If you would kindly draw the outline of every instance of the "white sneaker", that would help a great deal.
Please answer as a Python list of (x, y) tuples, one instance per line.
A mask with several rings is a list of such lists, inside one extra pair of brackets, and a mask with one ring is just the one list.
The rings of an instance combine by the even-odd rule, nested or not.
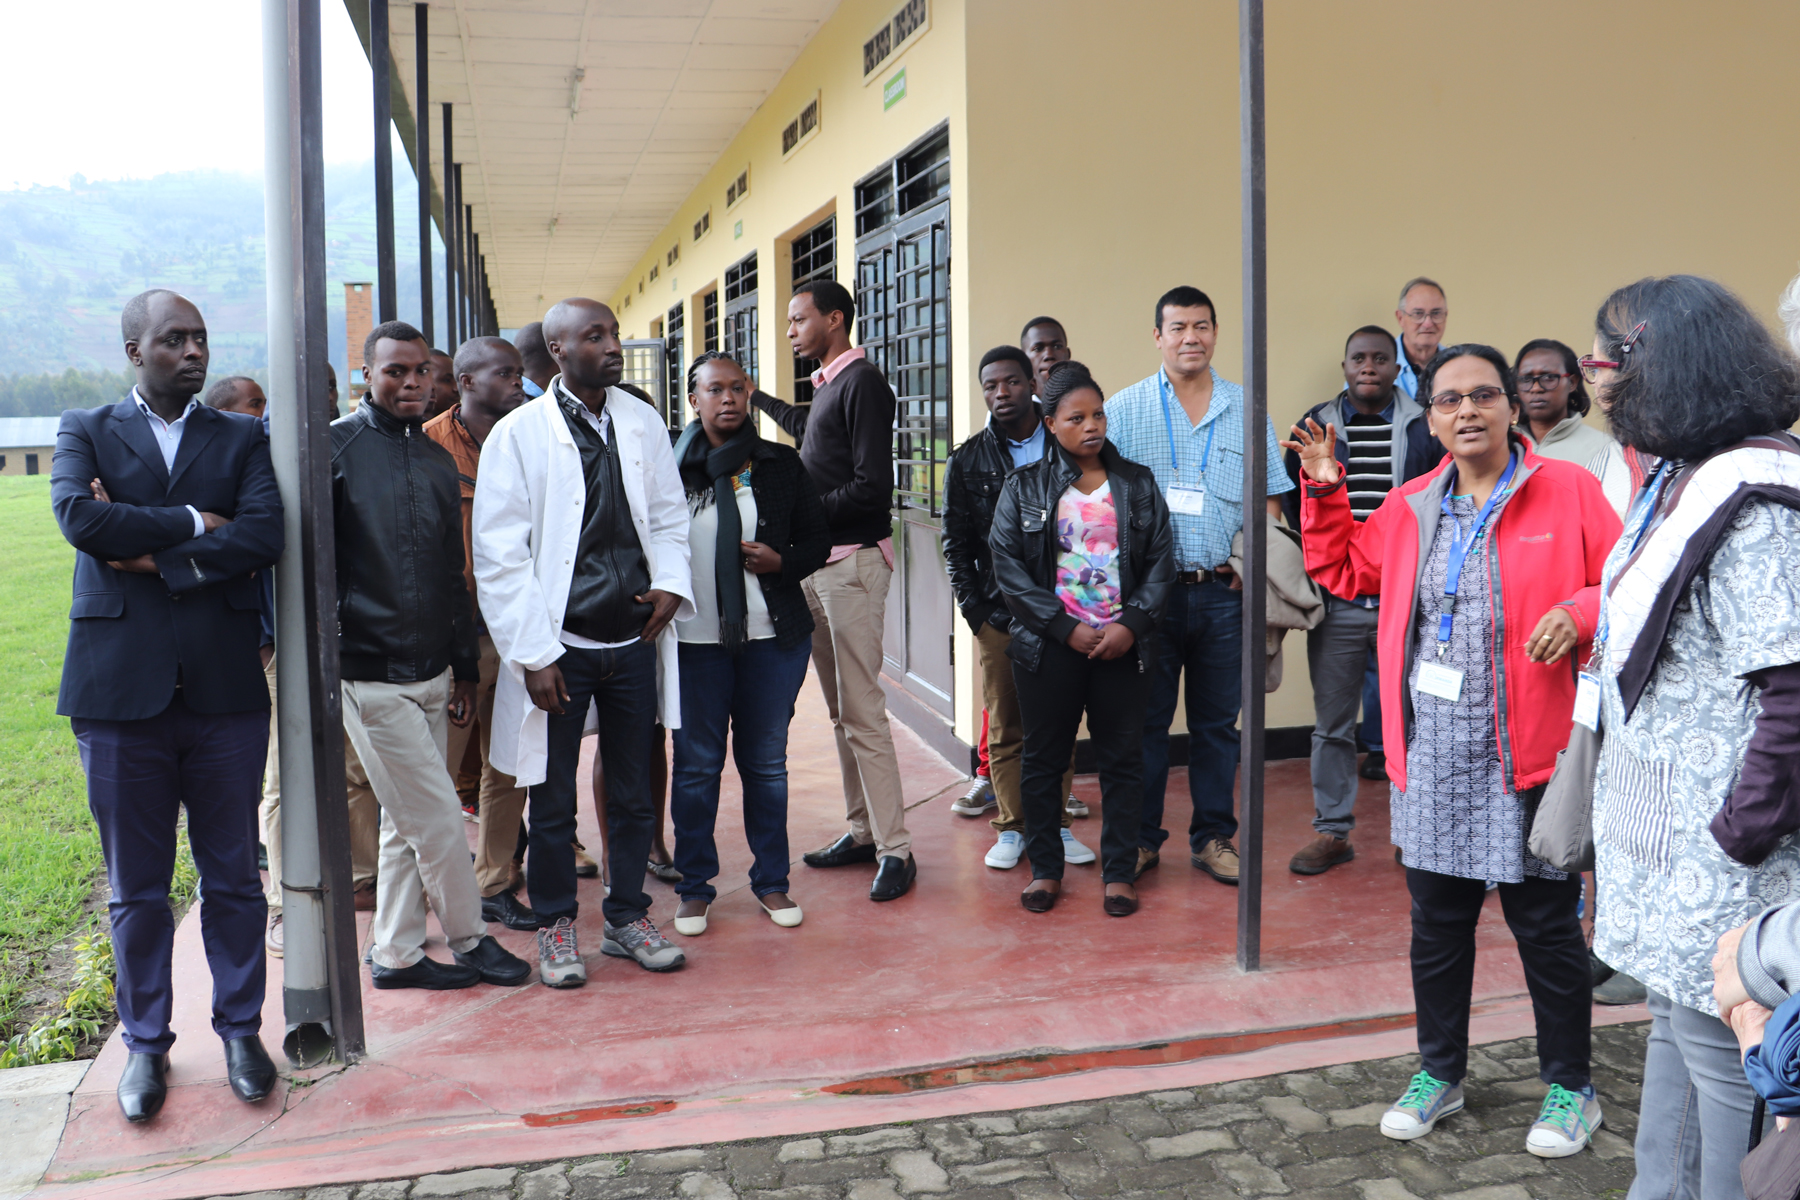
[(1602, 1124), (1603, 1119), (1598, 1099), (1552, 1085), (1544, 1100), (1539, 1116), (1528, 1132), (1526, 1147), (1529, 1153), (1542, 1158), (1559, 1158), (1574, 1155), (1587, 1145), (1594, 1130)]
[(1000, 833), (994, 846), (987, 853), (983, 861), (988, 867), (1000, 869), (1011, 869), (1017, 865), (1024, 851), (1024, 838), (1019, 831), (1007, 830)]
[(1078, 865), (1090, 864), (1096, 861), (1096, 853), (1076, 839), (1069, 828), (1063, 828), (1061, 834), (1063, 845), (1064, 860), (1067, 864)]
[(1090, 808), (1071, 792), (1068, 796), (1066, 802), (1066, 810), (1071, 817), (1078, 819), (1090, 817)]
[(1386, 1137), (1397, 1140), (1413, 1140), (1429, 1134), (1441, 1118), (1463, 1110), (1464, 1098), (1461, 1086), (1444, 1083), (1421, 1070), (1411, 1079), (1408, 1089), (1381, 1118), (1379, 1130)]

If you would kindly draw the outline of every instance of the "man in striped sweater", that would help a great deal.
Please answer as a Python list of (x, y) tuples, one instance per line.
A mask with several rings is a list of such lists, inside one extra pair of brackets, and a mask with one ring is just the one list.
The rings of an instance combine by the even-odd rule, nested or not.
[[(1291, 859), (1290, 871), (1308, 876), (1321, 873), (1355, 857), (1349, 841), (1357, 789), (1356, 720), (1359, 705), (1364, 708), (1365, 728), (1378, 739), (1380, 714), (1364, 676), (1372, 670), (1379, 602), (1377, 596), (1339, 597), (1327, 594), (1325, 619), (1308, 633), (1308, 664), (1316, 707), (1310, 763), (1315, 801), (1314, 838)], [(1352, 513), (1359, 523), (1376, 510), (1392, 489), (1431, 470), (1442, 458), (1443, 448), (1429, 433), (1423, 407), (1396, 385), (1399, 367), (1394, 336), (1379, 326), (1365, 326), (1349, 335), (1343, 365), (1346, 386), (1335, 398), (1313, 408), (1301, 419), (1337, 427), (1337, 454), (1345, 474)], [(1374, 779), (1386, 775), (1382, 750), (1372, 749), (1362, 775)], [(1298, 489), (1282, 497), (1290, 525), (1299, 528)], [(1298, 458), (1291, 451), (1284, 457), (1289, 475), (1298, 481)]]

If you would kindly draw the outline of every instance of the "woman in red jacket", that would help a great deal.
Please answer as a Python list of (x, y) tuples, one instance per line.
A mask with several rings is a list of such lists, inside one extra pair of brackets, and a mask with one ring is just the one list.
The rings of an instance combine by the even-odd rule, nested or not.
[(1364, 524), (1355, 523), (1334, 449), (1334, 432), (1311, 422), (1288, 443), (1306, 475), (1301, 512), (1306, 568), (1333, 595), (1381, 594), (1378, 644), (1388, 773), (1392, 782), (1392, 839), (1402, 850), (1412, 905), (1411, 959), (1422, 1069), (1380, 1123), (1383, 1134), (1403, 1141), (1426, 1135), (1441, 1118), (1462, 1109), (1476, 937), (1487, 881), (1497, 881), (1505, 917), (1517, 941), (1536, 1016), (1541, 1077), (1551, 1087), (1525, 1147), (1543, 1158), (1579, 1152), (1602, 1117), (1589, 1080), (1591, 980), (1577, 909), (1580, 881), (1550, 867), (1525, 850), (1530, 817), (1569, 734), (1577, 684), (1570, 655), (1591, 641), (1598, 612), (1600, 569), (1622, 526), (1595, 478), (1577, 465), (1541, 458), (1511, 430), (1521, 406), (1507, 360), (1492, 347), (1469, 344), (1442, 348), (1420, 382), (1431, 432), (1450, 452), (1444, 465), (1394, 491)]

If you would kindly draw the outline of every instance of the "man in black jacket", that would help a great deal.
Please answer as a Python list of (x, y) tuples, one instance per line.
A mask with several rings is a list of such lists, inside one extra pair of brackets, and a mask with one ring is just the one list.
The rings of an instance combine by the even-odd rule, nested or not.
[(257, 869), (256, 809), (269, 727), (269, 697), (260, 662), (259, 573), (271, 567), (283, 548), (282, 508), (260, 422), (198, 404), (209, 360), (206, 325), (194, 305), (171, 291), (156, 289), (133, 298), (124, 308), (121, 332), (137, 385), (118, 405), (63, 413), (52, 465), (51, 497), (59, 528), (76, 551), (69, 637), (57, 712), (72, 718), (107, 870), (118, 1007), (128, 1059), (117, 1088), (121, 1110), (131, 1122), (149, 1121), (164, 1104), (171, 1032), (173, 922), (168, 900), (180, 810), (186, 807), (190, 845), (201, 877), (202, 936), (213, 979), (213, 1027), (224, 1042), (229, 1084), (241, 1100), (260, 1101), (274, 1086), (276, 1071), (259, 1037), (266, 976), (262, 939), (267, 910)]
[(886, 600), (892, 576), (891, 510), (893, 481), (892, 441), (896, 399), (881, 370), (849, 344), (855, 304), (848, 290), (832, 280), (801, 284), (790, 302), (788, 336), (796, 355), (823, 363), (813, 376), (815, 395), (809, 406), (794, 406), (757, 391), (752, 401), (799, 441), (801, 462), (821, 495), (833, 544), (826, 566), (803, 581), (803, 587), (814, 616), (813, 657), (836, 737), (850, 830), (831, 845), (803, 856), (809, 866), (828, 867), (880, 861), (869, 897), (878, 901), (893, 900), (909, 891), (917, 875), (904, 818), (904, 798), (880, 679)]
[[(1357, 790), (1356, 719), (1359, 703), (1371, 749), (1361, 771), (1362, 778), (1385, 779), (1375, 655), (1379, 596), (1343, 598), (1327, 595), (1325, 620), (1307, 633), (1309, 675), (1313, 688), (1316, 720), (1312, 737), (1311, 770), (1315, 800), (1314, 838), (1291, 858), (1289, 870), (1302, 875), (1318, 874), (1355, 858), (1349, 839)], [(1379, 326), (1364, 326), (1349, 335), (1343, 363), (1346, 386), (1335, 398), (1312, 408), (1302, 419), (1337, 428), (1337, 455), (1344, 472), (1354, 516), (1360, 522), (1377, 509), (1392, 489), (1431, 470), (1443, 458), (1443, 447), (1430, 435), (1422, 406), (1395, 383), (1400, 369), (1393, 336)], [(1299, 528), (1299, 457), (1289, 450), (1283, 461), (1297, 488), (1281, 498), (1291, 527)]]
[[(1012, 471), (1043, 459), (1048, 439), (1040, 407), (1033, 397), (1035, 371), (1026, 350), (1004, 345), (988, 351), (980, 361), (979, 377), (991, 420), (953, 452), (946, 467), (942, 546), (957, 606), (976, 637), (981, 657), (989, 776), (1000, 813), (990, 822), (999, 836), (983, 860), (990, 868), (1011, 869), (1024, 853), (1024, 824), (1019, 791), (1024, 730), (1007, 647), (1011, 640), (1011, 616), (995, 580), (988, 541), (995, 506), (1006, 478)], [(1093, 863), (1096, 854), (1068, 832), (1072, 815), (1065, 804), (1062, 817), (1065, 861), (1078, 864)], [(1069, 779), (1064, 777), (1063, 795), (1068, 796)]]
[[(332, 471), (344, 725), (383, 812), (371, 968), (375, 988), (460, 989), (484, 981), (509, 986), (527, 981), (530, 968), (487, 935), (456, 793), (446, 764), (447, 719), (463, 727), (473, 715), (479, 656), (463, 568), (463, 525), (457, 467), (449, 453), (421, 432), (432, 386), (432, 360), (421, 333), (402, 322), (386, 322), (370, 332), (364, 346), (364, 376), (371, 388), (357, 412), (332, 423)], [(456, 961), (442, 964), (424, 955), (427, 898)]]

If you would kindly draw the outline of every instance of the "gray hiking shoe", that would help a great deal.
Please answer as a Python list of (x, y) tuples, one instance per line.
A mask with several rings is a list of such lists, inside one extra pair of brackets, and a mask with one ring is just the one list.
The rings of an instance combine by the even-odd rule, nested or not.
[(650, 920), (646, 917), (624, 926), (605, 925), (602, 952), (609, 956), (633, 959), (646, 970), (661, 972), (677, 969), (685, 964), (685, 954), (663, 937)]
[(566, 917), (558, 920), (550, 927), (540, 929), (537, 933), (540, 967), (540, 978), (543, 984), (552, 988), (571, 988), (583, 986), (586, 981), (585, 965), (578, 954), (576, 931), (572, 920)]

